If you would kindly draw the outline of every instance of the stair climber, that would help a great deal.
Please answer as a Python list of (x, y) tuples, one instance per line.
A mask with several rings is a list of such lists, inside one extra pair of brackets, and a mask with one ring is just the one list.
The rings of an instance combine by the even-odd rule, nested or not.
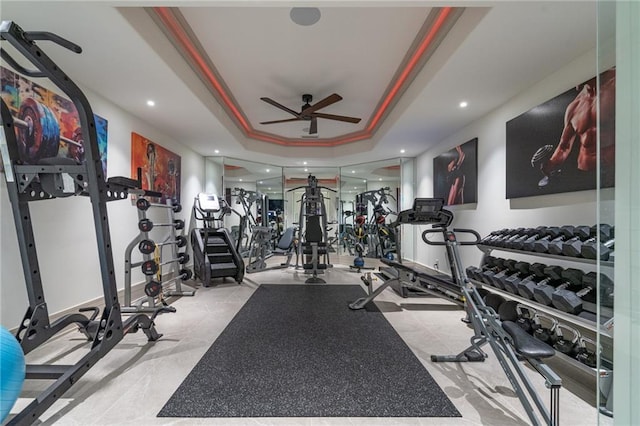
[[(245, 268), (244, 262), (239, 253), (239, 241), (234, 241), (229, 231), (225, 229), (222, 223), (224, 216), (234, 213), (240, 215), (228, 206), (225, 201), (220, 199), (215, 194), (199, 193), (195, 200), (193, 210), (195, 219), (203, 223), (203, 228), (196, 228), (191, 231), (190, 237), (193, 250), (194, 264), (194, 278), (201, 280), (205, 287), (213, 285), (212, 280), (218, 278), (232, 277), (239, 285), (243, 280)], [(245, 222), (241, 220), (241, 225)]]

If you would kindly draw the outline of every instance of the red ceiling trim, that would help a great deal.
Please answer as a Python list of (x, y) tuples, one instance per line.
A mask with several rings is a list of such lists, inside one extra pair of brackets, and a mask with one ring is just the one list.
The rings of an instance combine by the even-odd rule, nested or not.
[(410, 75), (442, 28), (454, 8), (446, 7), (442, 8), (434, 23), (423, 39), (405, 66), (376, 110), (366, 129), (350, 134), (333, 138), (315, 140), (303, 139), (290, 139), (255, 130), (247, 120), (239, 108), (233, 101), (197, 47), (173, 12), (174, 8), (162, 7), (154, 7), (153, 10), (173, 37), (174, 42), (178, 43), (183, 49), (183, 53), (194, 63), (205, 78), (209, 81), (227, 109), (240, 125), (246, 136), (250, 138), (283, 146), (296, 147), (333, 147), (371, 138), (376, 128), (387, 109), (391, 105)]
[(427, 33), (401, 73), (399, 77), (394, 83), (384, 100), (375, 113), (367, 128), (367, 132), (372, 132), (375, 128), (383, 114), (396, 96), (417, 64), (440, 30), (452, 10), (452, 7), (444, 7), (441, 10), (432, 27)]

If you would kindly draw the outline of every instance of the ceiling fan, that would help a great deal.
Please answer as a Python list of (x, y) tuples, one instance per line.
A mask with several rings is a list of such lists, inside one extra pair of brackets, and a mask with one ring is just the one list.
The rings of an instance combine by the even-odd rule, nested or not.
[(313, 98), (311, 94), (302, 94), (303, 105), (299, 113), (267, 97), (263, 97), (260, 99), (295, 116), (295, 118), (262, 122), (259, 124), (269, 124), (299, 121), (310, 121), (309, 134), (317, 134), (317, 118), (321, 118), (346, 122), (353, 123), (358, 123), (362, 119), (352, 117), (315, 112), (322, 108), (326, 107), (343, 99), (340, 95), (334, 93), (313, 105), (309, 105)]

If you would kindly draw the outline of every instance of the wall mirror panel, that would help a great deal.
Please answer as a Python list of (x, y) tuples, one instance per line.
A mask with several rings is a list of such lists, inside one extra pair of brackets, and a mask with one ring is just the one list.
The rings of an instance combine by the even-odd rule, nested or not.
[(339, 227), (340, 253), (348, 256), (378, 258), (384, 257), (395, 258), (397, 253), (395, 229), (389, 226), (395, 219), (399, 208), (401, 180), (401, 163), (399, 158), (382, 161), (348, 166), (340, 168), (340, 206), (338, 214)]

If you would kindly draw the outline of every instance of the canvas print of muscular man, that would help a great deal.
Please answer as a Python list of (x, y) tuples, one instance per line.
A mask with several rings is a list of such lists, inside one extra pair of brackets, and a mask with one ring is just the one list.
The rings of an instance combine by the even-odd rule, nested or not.
[[(511, 198), (594, 189), (597, 187), (597, 175), (600, 170), (600, 188), (614, 187), (615, 165), (615, 67), (589, 80), (507, 122), (506, 133), (506, 197)], [(598, 132), (600, 148), (598, 152)]]

